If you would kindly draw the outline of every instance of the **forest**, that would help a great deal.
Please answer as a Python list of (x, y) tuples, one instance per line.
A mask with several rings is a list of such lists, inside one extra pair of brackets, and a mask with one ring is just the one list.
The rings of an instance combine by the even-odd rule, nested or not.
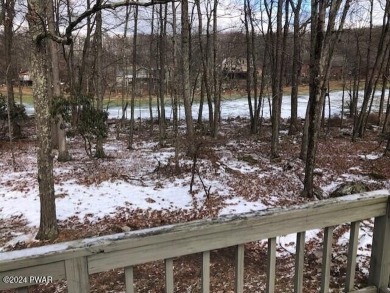
[[(310, 0), (193, 0), (132, 0), (75, 0), (0, 0), (0, 217), (0, 252), (128, 231), (294, 205), (357, 193), (390, 188), (390, 0)], [(361, 227), (360, 257), (357, 264), (357, 278), (361, 287), (367, 283), (367, 260), (365, 252), (370, 250), (373, 222), (367, 219)], [(94, 292), (106, 292), (105, 281), (109, 279), (118, 293), (123, 286), (123, 274), (114, 271), (93, 280)], [(190, 258), (183, 261), (178, 277), (197, 289)], [(291, 261), (291, 239), (287, 236), (278, 240), (278, 251), (286, 267)], [(306, 292), (317, 292), (320, 271), (308, 264), (312, 273), (305, 284)], [(311, 232), (309, 257), (314, 259), (324, 233), (320, 230)], [(336, 228), (334, 236), (340, 244), (338, 251), (342, 255), (347, 244), (343, 238), (350, 228), (344, 225)], [(278, 292), (292, 291), (289, 279), (292, 273), (286, 271), (286, 277), (278, 276)], [(232, 284), (225, 285), (219, 275), (212, 285), (212, 292), (230, 292)], [(139, 268), (137, 283), (139, 288), (148, 283), (147, 268)], [(258, 242), (249, 246), (248, 257), (266, 248), (266, 243)], [(230, 250), (216, 253), (215, 258), (229, 266)], [(253, 275), (244, 283), (249, 293), (260, 280)], [(160, 292), (163, 284), (145, 285), (142, 292)], [(163, 269), (154, 262), (151, 266), (156, 279)], [(334, 277), (339, 275), (341, 257), (335, 259)], [(64, 287), (64, 283), (51, 284), (48, 292)], [(331, 286), (336, 291), (343, 286), (334, 280)], [(37, 286), (34, 292), (47, 292)]]

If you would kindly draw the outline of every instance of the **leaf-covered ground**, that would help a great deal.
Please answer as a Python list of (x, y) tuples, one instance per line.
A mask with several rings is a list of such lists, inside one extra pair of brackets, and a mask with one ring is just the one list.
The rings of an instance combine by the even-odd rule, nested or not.
[[(69, 147), (73, 160), (65, 163), (54, 161), (57, 214), (60, 230), (59, 242), (206, 218), (213, 218), (219, 215), (246, 212), (302, 203), (309, 200), (301, 197), (304, 163), (299, 159), (300, 136), (287, 136), (287, 125), (283, 124), (280, 139), (280, 158), (270, 160), (270, 125), (264, 122), (260, 135), (249, 135), (247, 119), (238, 118), (223, 120), (220, 134), (216, 140), (198, 130), (197, 143), (199, 150), (195, 166), (193, 158), (186, 157), (186, 141), (183, 135), (178, 144), (179, 150), (175, 165), (175, 145), (170, 127), (163, 147), (157, 142), (158, 132), (157, 125), (151, 133), (147, 122), (137, 123), (134, 150), (128, 150), (126, 133), (122, 132), (118, 141), (113, 123), (105, 145), (106, 159), (89, 159), (85, 153), (82, 141), (78, 137), (69, 139)], [(0, 171), (2, 175), (0, 181), (0, 247), (4, 251), (48, 244), (35, 241), (34, 237), (39, 223), (39, 204), (36, 159), (36, 144), (33, 124), (31, 120), (24, 130), (28, 138), (15, 141), (12, 146), (15, 157), (16, 171), (12, 170), (11, 147), (7, 141), (0, 141)], [(380, 142), (379, 130), (370, 130), (364, 138), (352, 143), (348, 130), (335, 127), (321, 134), (318, 150), (315, 184), (325, 197), (345, 181), (362, 181), (372, 190), (390, 187), (390, 158), (383, 155), (385, 144)], [(245, 292), (261, 292), (265, 290), (267, 241), (246, 244), (245, 256)], [(212, 251), (211, 260), (211, 292), (234, 292), (234, 248)], [(289, 235), (278, 238), (277, 292), (292, 292), (294, 264), (295, 235)], [(309, 232), (306, 239), (305, 292), (318, 292), (321, 266), (321, 248), (322, 230)], [(200, 292), (201, 255), (192, 255), (175, 259), (176, 292)], [(334, 235), (334, 246), (331, 271), (333, 292), (339, 292), (345, 278), (346, 247), (348, 240), (348, 224), (336, 228)], [(135, 267), (135, 279), (137, 292), (164, 292), (164, 267), (162, 261)], [(361, 226), (359, 255), (357, 271), (357, 284), (363, 287), (367, 276), (372, 224), (368, 219)], [(124, 292), (124, 273), (122, 269), (91, 276), (92, 292)], [(48, 287), (36, 287), (33, 292), (66, 292), (66, 282), (59, 282)], [(194, 182), (190, 193), (192, 177)]]

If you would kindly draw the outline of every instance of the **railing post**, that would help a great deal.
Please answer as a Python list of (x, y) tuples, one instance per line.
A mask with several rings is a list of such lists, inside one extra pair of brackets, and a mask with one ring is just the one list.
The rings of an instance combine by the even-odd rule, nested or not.
[(275, 271), (276, 267), (276, 238), (269, 238), (268, 241), (268, 246), (267, 267), (267, 277), (266, 292), (269, 293), (273, 293), (275, 290), (275, 279), (276, 275)]
[(65, 265), (67, 285), (69, 293), (90, 293), (89, 277), (88, 266), (88, 262), (86, 257), (81, 257), (65, 260)]
[(306, 232), (305, 231), (297, 233), (296, 251), (295, 264), (294, 289), (294, 293), (302, 293), (303, 289), (303, 274), (304, 268), (305, 238)]
[(359, 239), (358, 239), (360, 227), (360, 221), (356, 221), (351, 223), (350, 230), (349, 246), (348, 250), (347, 265), (346, 284), (345, 288), (347, 293), (354, 289), (355, 273), (356, 268), (357, 252)]
[(202, 288), (201, 292), (204, 293), (209, 293), (210, 291), (210, 251), (206, 251), (202, 253), (202, 271), (201, 275), (202, 283)]
[(320, 291), (321, 293), (325, 293), (329, 292), (330, 274), (331, 263), (332, 249), (333, 231), (333, 227), (325, 227), (324, 230), (323, 251), (322, 260), (321, 287)]
[(174, 281), (173, 262), (173, 258), (169, 258), (171, 259), (165, 259), (165, 292), (168, 293), (173, 293), (174, 291)]
[(389, 197), (387, 205), (387, 211), (386, 215), (380, 217), (376, 217), (375, 219), (373, 237), (372, 249), (370, 265), (369, 283), (376, 286), (380, 290), (386, 291), (389, 285), (390, 261), (390, 197)]
[(242, 293), (244, 290), (244, 244), (241, 244), (236, 247), (235, 258), (235, 292), (238, 293)]
[(133, 267), (131, 266), (127, 267), (126, 266), (124, 270), (125, 274), (125, 279), (126, 293), (134, 293), (134, 280)]

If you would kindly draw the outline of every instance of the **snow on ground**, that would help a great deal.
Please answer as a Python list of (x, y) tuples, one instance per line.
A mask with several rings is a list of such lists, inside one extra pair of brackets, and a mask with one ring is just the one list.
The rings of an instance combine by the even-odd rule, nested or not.
[(222, 209), (219, 214), (221, 215), (236, 214), (252, 212), (267, 209), (268, 207), (262, 203), (250, 202), (241, 197), (237, 197), (235, 198), (226, 200), (225, 203), (228, 205)]
[[(114, 177), (112, 173), (106, 174), (113, 163), (109, 161), (103, 161), (96, 165), (86, 162), (79, 164), (75, 161), (64, 164), (55, 164), (54, 174), (57, 179), (55, 184), (56, 196), (57, 217), (60, 222), (76, 217), (82, 222), (87, 219), (90, 223), (96, 222), (107, 216), (115, 217), (119, 208), (128, 208), (132, 210), (157, 210), (171, 211), (190, 210), (206, 204), (200, 179), (196, 178), (193, 196), (189, 193), (190, 175), (167, 178), (153, 177), (144, 176), (155, 172), (158, 167), (169, 165), (174, 155), (174, 148), (157, 149), (157, 143), (143, 141), (136, 144), (135, 150), (129, 153), (124, 142), (111, 140), (105, 144), (105, 152), (113, 157), (115, 167), (119, 170), (120, 176)], [(262, 210), (277, 205), (281, 197), (276, 194), (270, 194), (268, 201), (253, 200), (236, 194), (233, 187), (228, 184), (231, 179), (231, 171), (236, 176), (254, 176), (260, 180), (266, 180), (278, 173), (285, 174), (283, 167), (271, 165), (269, 159), (259, 154), (251, 154), (239, 149), (248, 144), (232, 140), (224, 147), (214, 148), (215, 153), (221, 158), (216, 163), (218, 169), (217, 176), (210, 176), (210, 166), (200, 165), (206, 174), (202, 180), (205, 186), (210, 186), (210, 193), (218, 194), (222, 201), (218, 215), (225, 215), (252, 212)], [(0, 249), (14, 246), (21, 242), (32, 242), (39, 226), (40, 212), (35, 157), (31, 154), (24, 157), (28, 171), (12, 172), (3, 175), (0, 180), (0, 219), (23, 218), (28, 228), (26, 232), (11, 232), (11, 237)], [(278, 237), (278, 255), (295, 254), (296, 234)], [(321, 186), (325, 192), (330, 193), (343, 181), (362, 179), (360, 175), (344, 173), (327, 185)], [(365, 237), (360, 249), (365, 250), (372, 234), (362, 231), (361, 235)], [(306, 232), (306, 239), (318, 238), (320, 229)], [(339, 239), (341, 245), (345, 245), (350, 237), (346, 234)], [(82, 161), (83, 155), (81, 150), (72, 155)], [(191, 160), (181, 159), (181, 165), (192, 165)], [(326, 170), (316, 168), (317, 173), (323, 174)], [(359, 171), (361, 167), (351, 167), (350, 169)]]
[(372, 154), (367, 154), (359, 155), (359, 157), (365, 160), (375, 160), (381, 157), (382, 155), (383, 154), (375, 153), (370, 153)]
[[(287, 206), (304, 201), (298, 197), (302, 186), (304, 164), (298, 159), (290, 154), (299, 147), (298, 137), (287, 137), (287, 131), (281, 131), (282, 158), (272, 162), (267, 151), (269, 146), (265, 139), (251, 139), (240, 137), (242, 131), (238, 130), (237, 135), (216, 146), (212, 146), (198, 160), (197, 167), (199, 171), (194, 178), (193, 194), (189, 193), (191, 178), (192, 161), (182, 155), (179, 159), (181, 173), (173, 176), (174, 170), (174, 147), (160, 148), (157, 142), (150, 139), (137, 139), (132, 151), (127, 150), (126, 140), (113, 140), (113, 132), (105, 145), (105, 151), (109, 158), (104, 160), (92, 160), (86, 157), (81, 142), (76, 139), (70, 139), (70, 148), (73, 161), (65, 163), (54, 162), (57, 217), (59, 221), (71, 221), (76, 218), (79, 222), (97, 223), (104, 218), (115, 218), (121, 209), (132, 211), (196, 212), (206, 206), (209, 198), (216, 209), (216, 214), (206, 214), (207, 217), (252, 212), (279, 206)], [(0, 178), (0, 224), (18, 220), (26, 227), (18, 230), (13, 227), (0, 231), (6, 235), (6, 241), (0, 242), (0, 251), (16, 247), (22, 242), (29, 243), (33, 242), (39, 225), (40, 213), (38, 190), (35, 146), (32, 142), (27, 148), (18, 149), (17, 163), (18, 167), (17, 173), (11, 170), (9, 159), (3, 155), (0, 161), (0, 170), (3, 174)], [(390, 188), (390, 180), (376, 181), (368, 176), (368, 168), (380, 161), (386, 164), (386, 160), (377, 149), (375, 145), (358, 152), (345, 145), (338, 138), (332, 142), (331, 151), (327, 153), (329, 146), (319, 151), (321, 155), (316, 173), (316, 183), (324, 192), (326, 196), (336, 189), (341, 183), (348, 181), (362, 181)], [(362, 269), (369, 253), (372, 240), (372, 222), (365, 221), (360, 225), (359, 244), (359, 262)], [(278, 256), (295, 255), (296, 234), (282, 236), (277, 238)], [(223, 117), (246, 117), (247, 105), (242, 101), (225, 101)], [(306, 242), (314, 241), (313, 250), (316, 254), (321, 248), (322, 230), (306, 231)], [(240, 127), (247, 122), (237, 118), (232, 120), (223, 120), (222, 125), (225, 129), (224, 138), (231, 130), (226, 127)], [(346, 247), (349, 239), (348, 227), (341, 234), (336, 243), (342, 247)], [(345, 166), (340, 166), (336, 164), (344, 160)], [(300, 102), (304, 103), (305, 98), (301, 97)], [(266, 239), (259, 244), (265, 245)], [(288, 107), (282, 111), (288, 111)]]
[[(83, 165), (73, 162), (61, 164), (56, 163), (54, 168), (55, 180), (56, 209), (58, 221), (62, 221), (76, 217), (82, 222), (87, 219), (92, 223), (100, 220), (106, 216), (115, 216), (119, 208), (128, 208), (132, 210), (160, 210), (171, 211), (190, 210), (196, 207), (204, 205), (205, 198), (200, 180), (196, 176), (193, 195), (189, 194), (190, 175), (174, 178), (159, 178), (159, 168), (168, 165), (174, 154), (174, 148), (167, 148), (155, 151), (156, 143), (142, 142), (136, 145), (136, 150), (129, 153), (124, 143), (112, 140), (105, 144), (105, 153), (115, 157), (115, 164), (121, 174), (115, 177), (116, 173), (110, 170), (112, 164), (111, 160), (100, 162), (98, 166), (86, 161)], [(3, 175), (0, 179), (0, 219), (11, 219), (16, 218), (24, 220), (29, 231), (25, 234), (11, 232), (11, 239), (3, 247), (13, 246), (20, 242), (31, 242), (39, 226), (40, 214), (40, 205), (38, 188), (36, 164), (34, 156), (25, 156), (23, 164), (28, 171), (12, 172)], [(223, 199), (221, 215), (226, 214), (261, 210), (268, 207), (264, 204), (234, 197), (234, 193), (230, 187), (223, 183), (224, 179), (204, 176), (202, 183), (209, 187), (210, 194), (216, 194)], [(245, 173), (255, 172), (258, 168), (237, 160), (231, 156), (229, 163), (235, 171)], [(74, 158), (82, 161), (82, 153), (77, 152), (72, 154)], [(182, 159), (180, 164), (189, 166), (193, 163), (189, 160)], [(152, 173), (157, 175), (153, 177), (147, 176)]]
[[(64, 220), (76, 215), (82, 221), (86, 216), (92, 221), (103, 218), (106, 215), (115, 214), (117, 207), (130, 206), (135, 209), (148, 209), (159, 210), (163, 209), (176, 210), (180, 209), (191, 208), (192, 199), (185, 188), (179, 180), (174, 183), (169, 183), (161, 189), (154, 186), (139, 186), (129, 183), (121, 181), (111, 182), (103, 182), (100, 184), (85, 186), (79, 184), (74, 180), (71, 180), (55, 185), (56, 194), (57, 216), (58, 220)], [(24, 216), (27, 220), (27, 224), (32, 227), (39, 227), (40, 212), (38, 188), (34, 187), (27, 194), (23, 192), (4, 189), (0, 192), (0, 197), (2, 201), (1, 211), (2, 217), (7, 218), (14, 216)], [(181, 196), (173, 197), (172, 194), (180, 194)]]

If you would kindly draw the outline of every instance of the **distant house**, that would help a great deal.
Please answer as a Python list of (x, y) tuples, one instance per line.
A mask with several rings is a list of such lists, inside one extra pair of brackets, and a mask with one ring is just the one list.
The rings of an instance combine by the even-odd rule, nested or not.
[[(138, 81), (145, 82), (151, 80), (155, 80), (157, 75), (156, 74), (156, 70), (154, 69), (150, 70), (144, 67), (140, 67), (136, 69), (136, 77), (135, 75), (136, 81)], [(132, 67), (128, 67), (125, 71), (119, 71), (116, 75), (116, 80), (117, 86), (121, 86), (124, 78), (125, 84), (126, 86), (132, 83), (133, 77), (133, 71)]]
[(19, 83), (23, 86), (32, 86), (33, 83), (29, 70), (23, 70), (25, 71), (20, 71), (18, 75), (19, 81)]
[(245, 58), (239, 57), (227, 57), (229, 58), (225, 58), (222, 62), (222, 69), (226, 71), (233, 72), (246, 72), (247, 70), (247, 61)]
[(232, 79), (235, 78), (246, 78), (247, 73), (248, 69), (247, 62), (246, 58), (238, 57), (227, 57), (229, 58), (225, 58), (222, 62), (222, 72), (228, 77)]
[[(242, 57), (227, 57), (229, 58), (225, 58), (222, 62), (222, 73), (227, 77), (230, 79), (247, 79), (248, 69), (247, 59)], [(259, 76), (262, 74), (261, 65), (257, 65), (257, 75)]]

